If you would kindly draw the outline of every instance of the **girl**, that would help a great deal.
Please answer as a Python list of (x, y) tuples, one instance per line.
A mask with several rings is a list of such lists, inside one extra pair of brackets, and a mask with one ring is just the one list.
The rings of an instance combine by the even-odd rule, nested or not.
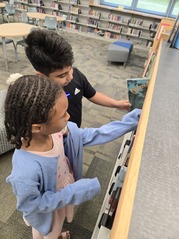
[(84, 145), (93, 145), (105, 143), (111, 141), (132, 130), (136, 129), (138, 122), (140, 110), (135, 110), (124, 117), (122, 121), (116, 121), (96, 129), (92, 128), (87, 129), (79, 129), (75, 123), (68, 122), (69, 116), (67, 112), (68, 102), (66, 95), (63, 90), (58, 84), (43, 77), (32, 75), (27, 76), (22, 76), (9, 86), (5, 102), (5, 124), (8, 140), (15, 144), (16, 148), (13, 156), (12, 165), (13, 163), (12, 171), (7, 180), (11, 185), (16, 196), (17, 200), (17, 209), (23, 213), (23, 217), (26, 223), (32, 227), (33, 239), (70, 239), (69, 231), (61, 233), (65, 217), (69, 223), (73, 218), (73, 206), (78, 205), (85, 201), (92, 199), (100, 190), (99, 182), (97, 178), (89, 179), (81, 179), (82, 175), (82, 154)]

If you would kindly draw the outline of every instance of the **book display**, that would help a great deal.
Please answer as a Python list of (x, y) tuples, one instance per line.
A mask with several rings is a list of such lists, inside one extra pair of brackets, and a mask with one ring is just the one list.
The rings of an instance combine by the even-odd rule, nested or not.
[(127, 170), (132, 148), (135, 138), (135, 132), (130, 132), (124, 136), (124, 139), (121, 148), (117, 157), (116, 162), (108, 187), (105, 198), (104, 198), (102, 206), (92, 235), (91, 239), (102, 239), (108, 238), (111, 229), (114, 221), (115, 216), (118, 203), (119, 202), (122, 189), (124, 180)]

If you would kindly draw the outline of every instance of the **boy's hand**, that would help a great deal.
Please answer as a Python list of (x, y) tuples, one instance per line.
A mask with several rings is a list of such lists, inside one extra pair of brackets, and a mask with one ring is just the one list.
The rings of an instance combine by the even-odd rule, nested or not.
[(130, 103), (128, 100), (119, 100), (117, 105), (116, 108), (118, 108), (120, 110), (125, 110), (130, 111), (131, 104)]

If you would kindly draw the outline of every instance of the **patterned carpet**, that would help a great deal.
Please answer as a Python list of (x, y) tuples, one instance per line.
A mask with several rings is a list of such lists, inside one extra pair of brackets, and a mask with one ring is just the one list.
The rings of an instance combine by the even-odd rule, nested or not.
[[(97, 40), (93, 38), (79, 35), (74, 33), (64, 32), (63, 35), (72, 45), (75, 57), (75, 65), (83, 72), (94, 87), (107, 95), (117, 99), (127, 99), (126, 79), (140, 76), (142, 75), (144, 63), (147, 58), (147, 51), (139, 50), (135, 47), (126, 66), (126, 67), (119, 63), (113, 64), (106, 61), (108, 47), (110, 43), (101, 39)], [(83, 177), (98, 177), (102, 186), (102, 191), (100, 195), (96, 197), (91, 201), (83, 204), (76, 208), (74, 221), (70, 225), (65, 222), (64, 229), (70, 229), (73, 239), (90, 239), (103, 199), (117, 155), (119, 151), (122, 137), (108, 144), (90, 147), (84, 149), (84, 154)], [(15, 199), (9, 186), (4, 182), (11, 169), (11, 159), (12, 151), (0, 156), (0, 239), (31, 239), (31, 229), (24, 224), (21, 214), (15, 208)], [(97, 127), (112, 120), (120, 119), (126, 113), (115, 109), (111, 109), (95, 105), (83, 99), (83, 127)], [(25, 56), (24, 50), (20, 45), (18, 48), (18, 62), (15, 62), (14, 51), (10, 43), (7, 47), (7, 52), (9, 63), (9, 72), (6, 72), (2, 52), (0, 49), (0, 89), (7, 87), (6, 80), (11, 73), (32, 74), (35, 72)]]

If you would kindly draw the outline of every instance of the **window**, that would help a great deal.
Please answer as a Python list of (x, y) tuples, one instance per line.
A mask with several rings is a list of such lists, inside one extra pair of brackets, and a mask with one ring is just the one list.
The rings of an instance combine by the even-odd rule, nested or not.
[(104, 5), (115, 6), (116, 7), (121, 6), (125, 6), (127, 9), (129, 7), (130, 8), (132, 4), (133, 0), (125, 0), (127, 1), (121, 0), (101, 0), (100, 3)]
[(170, 17), (175, 17), (178, 15), (179, 9), (179, 0), (94, 0), (95, 2), (99, 2), (99, 4), (104, 5), (115, 7), (117, 8), (119, 6), (124, 6), (125, 9), (135, 10), (136, 11), (145, 12), (158, 15), (167, 17), (172, 16)]
[(165, 15), (170, 2), (170, 0), (149, 0), (151, 1), (147, 0), (138, 0), (138, 2), (136, 8), (137, 9), (138, 9), (142, 10), (146, 12), (157, 13), (161, 15)]
[(179, 2), (178, 0), (175, 4), (171, 14), (173, 17), (173, 15), (176, 16), (179, 14)]

